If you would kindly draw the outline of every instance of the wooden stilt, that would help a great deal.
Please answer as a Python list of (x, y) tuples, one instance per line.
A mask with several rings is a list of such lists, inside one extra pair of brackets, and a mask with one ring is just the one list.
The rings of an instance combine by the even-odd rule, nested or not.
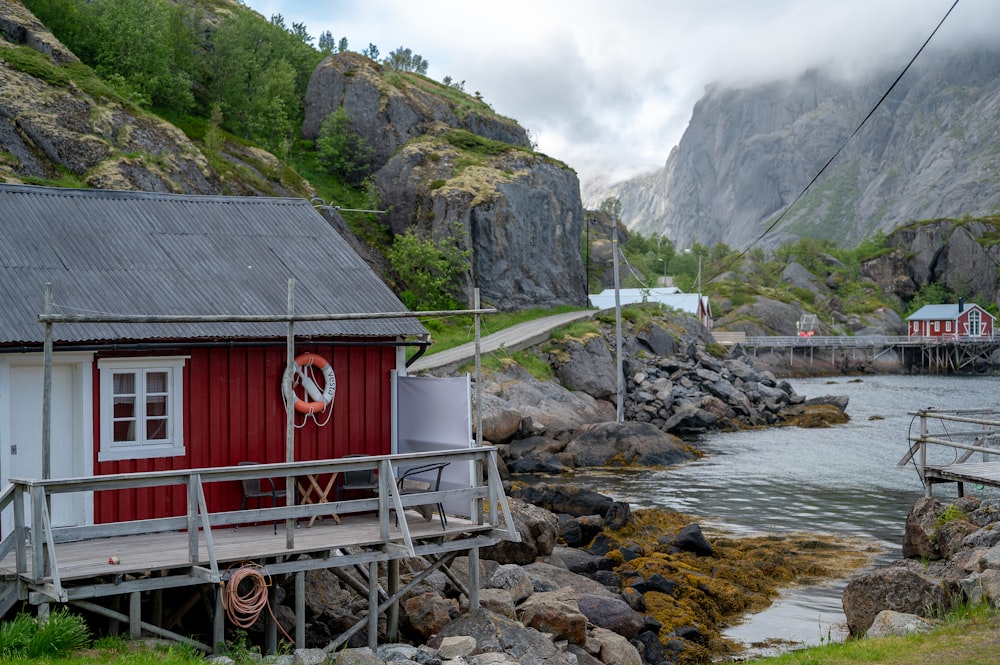
[(368, 600), (368, 645), (373, 651), (377, 648), (378, 642), (378, 608), (379, 600), (377, 579), (378, 581), (378, 561), (373, 561), (368, 564), (368, 583), (369, 587)]
[(478, 548), (473, 548), (469, 550), (468, 560), (469, 562), (469, 602), (470, 610), (475, 610), (479, 608), (479, 592), (480, 586), (479, 563), (479, 552)]
[(129, 634), (131, 640), (137, 640), (141, 638), (141, 596), (140, 592), (133, 592), (129, 594)]
[(224, 649), (225, 643), (225, 612), (223, 604), (223, 598), (224, 588), (222, 584), (219, 584), (215, 587), (213, 632), (212, 641), (213, 653), (219, 653), (220, 649)]
[[(387, 629), (386, 640), (391, 643), (398, 641), (399, 602), (398, 597), (389, 607), (387, 613)], [(387, 565), (387, 590), (389, 598), (395, 598), (398, 592), (399, 586), (399, 560), (395, 559), (390, 559)]]
[(299, 649), (305, 648), (305, 571), (299, 571), (295, 573), (295, 614), (296, 618), (295, 633), (295, 647)]

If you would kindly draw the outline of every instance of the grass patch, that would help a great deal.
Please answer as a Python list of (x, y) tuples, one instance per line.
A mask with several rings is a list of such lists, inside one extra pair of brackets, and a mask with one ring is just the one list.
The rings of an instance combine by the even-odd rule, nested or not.
[[(431, 333), (433, 343), (427, 350), (428, 355), (475, 341), (475, 330), (472, 316), (457, 315), (438, 319), (424, 319), (420, 320)], [(516, 312), (501, 312), (482, 316), (480, 327), (481, 337), (491, 334), (518, 324), (556, 314), (581, 310), (577, 307), (568, 305), (547, 309), (535, 309)]]
[(898, 637), (857, 640), (829, 644), (795, 651), (777, 657), (755, 660), (746, 662), (770, 665), (978, 665), (997, 662), (996, 654), (1000, 652), (1000, 614), (984, 606), (980, 609), (964, 610), (950, 614), (939, 627), (927, 633)]

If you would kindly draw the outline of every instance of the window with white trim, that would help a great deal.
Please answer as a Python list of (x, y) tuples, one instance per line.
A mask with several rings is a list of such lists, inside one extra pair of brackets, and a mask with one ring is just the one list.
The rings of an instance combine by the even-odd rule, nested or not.
[(98, 361), (100, 376), (100, 446), (98, 462), (178, 456), (185, 454), (183, 435), (183, 372), (186, 356), (102, 359)]
[(950, 321), (946, 321), (945, 324), (945, 332), (951, 332), (952, 330), (952, 322)]

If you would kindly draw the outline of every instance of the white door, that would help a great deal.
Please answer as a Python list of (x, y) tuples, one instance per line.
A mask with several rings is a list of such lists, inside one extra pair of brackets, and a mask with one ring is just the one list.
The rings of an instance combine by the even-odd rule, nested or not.
[[(10, 358), (0, 376), (0, 413), (5, 421), (0, 429), (0, 479), (5, 487), (9, 478), (37, 479), (42, 477), (42, 396), (43, 374), (40, 353)], [(61, 357), (57, 354), (52, 366), (50, 471), (52, 478), (79, 477), (89, 475), (92, 469), (91, 357), (87, 356)], [(92, 522), (92, 495), (65, 494), (53, 496), (51, 518), (54, 526), (74, 526)], [(13, 516), (8, 509), (1, 518), (3, 534), (7, 534), (13, 526)]]

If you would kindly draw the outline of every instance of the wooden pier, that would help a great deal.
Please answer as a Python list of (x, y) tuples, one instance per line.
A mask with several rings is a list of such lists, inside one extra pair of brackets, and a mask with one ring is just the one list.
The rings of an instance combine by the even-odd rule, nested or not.
[(913, 466), (920, 476), (927, 497), (932, 496), (932, 488), (935, 484), (956, 483), (958, 496), (964, 496), (966, 485), (1000, 487), (1000, 448), (996, 447), (1000, 439), (1000, 412), (993, 410), (978, 410), (942, 411), (931, 408), (909, 413), (920, 421), (917, 435), (912, 433), (907, 437), (912, 444), (906, 455), (897, 463), (899, 467)]
[(858, 336), (747, 336), (736, 333), (714, 333), (718, 342), (728, 346), (738, 344), (749, 350), (755, 357), (759, 352), (786, 353), (789, 365), (814, 363), (817, 355), (826, 355), (831, 365), (848, 362), (872, 364), (887, 354), (895, 353), (902, 365), (919, 368), (934, 373), (947, 373), (961, 370), (979, 363), (988, 363), (993, 352), (1000, 348), (1000, 336), (968, 336), (954, 335), (937, 337), (872, 335)]
[[(37, 606), (44, 615), (51, 603), (67, 603), (127, 625), (132, 638), (145, 633), (185, 642), (211, 654), (224, 641), (225, 616), (221, 602), (232, 572), (249, 565), (269, 576), (294, 575), (295, 646), (305, 646), (305, 571), (320, 569), (351, 569), (363, 571), (354, 588), (368, 592), (369, 615), (326, 647), (331, 652), (366, 627), (370, 646), (376, 647), (379, 613), (387, 613), (389, 634), (394, 638), (400, 597), (437, 569), (459, 582), (447, 567), (460, 552), (469, 554), (468, 586), (459, 584), (473, 608), (478, 606), (478, 548), (507, 539), (518, 540), (496, 465), (496, 448), (483, 447), (460, 450), (411, 454), (49, 480), (13, 479), (0, 496), (0, 510), (12, 508), (14, 527), (0, 542), (0, 606), (4, 613), (21, 600)], [(341, 473), (354, 470), (372, 470), (378, 474), (379, 490), (376, 497), (215, 513), (205, 502), (204, 484), (267, 478), (298, 478)], [(165, 518), (74, 527), (51, 526), (49, 509), (52, 495), (168, 485), (187, 486), (186, 514)], [(186, 587), (206, 587), (214, 600), (212, 627), (204, 642), (174, 632), (164, 617), (161, 592)], [(407, 468), (437, 462), (469, 466), (470, 487), (433, 490), (420, 488), (400, 492), (395, 479)], [(399, 560), (425, 557), (431, 565), (405, 586), (399, 587)], [(445, 520), (428, 519), (428, 506), (454, 506)], [(377, 584), (379, 564), (388, 564), (389, 588), (383, 592)], [(268, 651), (276, 646), (276, 625), (266, 614)]]

